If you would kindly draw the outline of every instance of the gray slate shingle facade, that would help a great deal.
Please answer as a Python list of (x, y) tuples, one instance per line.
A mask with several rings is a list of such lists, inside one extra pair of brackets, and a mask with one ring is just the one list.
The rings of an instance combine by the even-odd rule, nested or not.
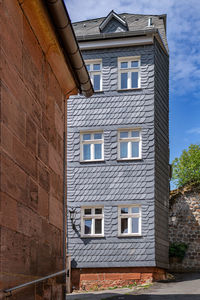
[[(102, 69), (103, 91), (95, 94), (89, 99), (79, 96), (73, 96), (68, 101), (67, 148), (67, 191), (68, 207), (76, 207), (76, 215), (75, 228), (69, 218), (68, 223), (68, 251), (72, 256), (72, 266), (76, 268), (154, 266), (167, 268), (168, 262), (168, 197), (169, 191), (168, 142), (168, 55), (158, 40), (154, 39), (153, 44), (100, 49), (82, 50), (83, 59), (102, 59)], [(142, 138), (142, 159), (121, 161), (117, 160), (117, 131), (123, 128), (141, 128)], [(118, 91), (118, 81), (117, 58), (131, 56), (141, 56), (141, 88), (136, 90)], [(104, 134), (104, 162), (80, 162), (80, 131), (103, 130)], [(136, 204), (141, 205), (142, 215), (142, 236), (118, 237), (118, 206)], [(104, 206), (104, 238), (81, 238), (80, 228), (81, 224), (81, 206)], [(101, 33), (99, 31), (99, 26), (105, 18), (74, 23), (74, 29), (80, 44), (83, 39), (95, 34), (101, 35), (108, 31), (121, 31), (125, 31), (124, 27), (114, 18), (110, 20)], [(121, 14), (126, 19), (128, 31), (145, 30), (149, 16)], [(159, 30), (166, 48), (165, 24), (163, 16), (152, 16), (154, 27)]]

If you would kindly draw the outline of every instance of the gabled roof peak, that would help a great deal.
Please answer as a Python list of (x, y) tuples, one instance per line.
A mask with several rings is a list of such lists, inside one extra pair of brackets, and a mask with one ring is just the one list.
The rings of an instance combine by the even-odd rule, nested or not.
[(99, 26), (100, 32), (104, 29), (111, 19), (114, 18), (125, 27), (126, 27), (128, 31), (128, 28), (126, 20), (119, 15), (113, 10), (111, 10), (111, 11), (105, 18)]

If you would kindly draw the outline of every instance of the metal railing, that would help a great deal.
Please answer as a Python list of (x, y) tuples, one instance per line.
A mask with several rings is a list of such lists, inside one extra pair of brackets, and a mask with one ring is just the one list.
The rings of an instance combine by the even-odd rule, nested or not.
[(23, 284), (21, 284), (12, 288), (6, 289), (2, 291), (5, 293), (10, 293), (11, 295), (12, 291), (22, 288), (38, 283), (53, 277), (56, 277), (63, 274), (66, 274), (67, 270), (66, 269), (61, 271), (60, 271), (46, 276), (39, 279), (34, 280)]

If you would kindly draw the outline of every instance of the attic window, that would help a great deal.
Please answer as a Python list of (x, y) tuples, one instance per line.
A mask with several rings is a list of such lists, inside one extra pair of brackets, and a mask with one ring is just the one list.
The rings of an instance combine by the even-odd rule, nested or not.
[(99, 26), (100, 31), (103, 32), (106, 28), (108, 23), (113, 19), (114, 19), (118, 22), (120, 26), (123, 30), (123, 31), (127, 31), (128, 29), (127, 23), (126, 20), (112, 10)]

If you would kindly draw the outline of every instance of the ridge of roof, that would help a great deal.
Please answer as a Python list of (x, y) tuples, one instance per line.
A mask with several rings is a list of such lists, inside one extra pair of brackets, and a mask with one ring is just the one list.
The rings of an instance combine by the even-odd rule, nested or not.
[[(154, 14), (140, 14), (122, 13), (118, 14), (111, 10), (111, 12), (105, 17), (90, 19), (76, 22), (72, 24), (77, 38), (80, 43), (80, 38), (84, 36), (84, 40), (88, 40), (94, 37), (97, 39), (101, 39), (103, 38), (102, 34), (101, 25), (105, 23), (109, 16), (115, 13), (117, 16), (126, 22), (126, 26), (128, 30), (125, 32), (133, 32), (131, 33), (137, 32), (141, 30), (149, 31), (151, 29), (158, 29), (159, 33), (159, 37), (167, 50), (168, 52), (168, 47), (166, 33), (166, 22), (167, 14), (152, 15)], [(149, 26), (149, 18), (152, 18), (153, 24)], [(114, 38), (114, 32), (113, 33), (111, 29), (111, 32)]]
[[(164, 14), (139, 14), (123, 13), (115, 13), (118, 14), (121, 18), (123, 14), (124, 15), (137, 16), (150, 16), (161, 17), (165, 17), (168, 15)], [(72, 22), (73, 25), (79, 23), (85, 22), (98, 20), (105, 19), (108, 15), (107, 16), (94, 18), (90, 19), (81, 20), (81, 21)]]

